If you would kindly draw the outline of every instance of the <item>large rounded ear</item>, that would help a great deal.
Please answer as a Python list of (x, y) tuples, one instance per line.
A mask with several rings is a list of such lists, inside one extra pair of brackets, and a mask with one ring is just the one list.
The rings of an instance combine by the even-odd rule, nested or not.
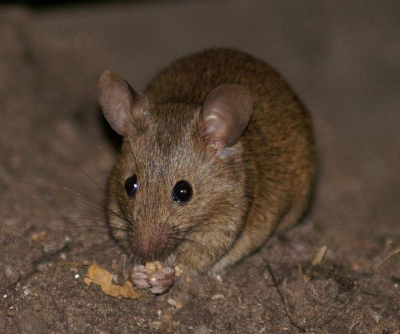
[(203, 105), (201, 112), (203, 118), (205, 122), (205, 129), (204, 133), (210, 140), (211, 145), (219, 152), (236, 144), (244, 132), (251, 119), (253, 112), (253, 100), (249, 91), (243, 86), (234, 84), (230, 84), (218, 87), (209, 93)]
[(103, 111), (105, 117), (110, 126), (120, 135), (124, 136), (126, 131), (126, 125), (128, 121), (132, 121), (149, 108), (149, 104), (147, 99), (143, 94), (135, 92), (128, 82), (115, 73), (110, 71), (105, 71), (101, 76), (98, 83), (99, 93), (99, 103)]

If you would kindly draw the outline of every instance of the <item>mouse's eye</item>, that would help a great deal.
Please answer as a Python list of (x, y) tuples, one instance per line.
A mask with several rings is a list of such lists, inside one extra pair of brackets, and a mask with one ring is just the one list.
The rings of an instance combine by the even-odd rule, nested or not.
[(189, 201), (192, 196), (192, 188), (188, 182), (183, 180), (177, 182), (173, 189), (172, 196), (174, 201), (181, 203)]
[(134, 174), (134, 175), (128, 178), (125, 182), (125, 188), (126, 192), (129, 197), (133, 197), (135, 194), (138, 188), (138, 183), (136, 174)]

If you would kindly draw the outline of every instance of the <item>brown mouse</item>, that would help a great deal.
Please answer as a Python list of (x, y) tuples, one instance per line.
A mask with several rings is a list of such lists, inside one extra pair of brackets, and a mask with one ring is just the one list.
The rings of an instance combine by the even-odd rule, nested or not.
[[(308, 112), (281, 76), (267, 64), (244, 53), (230, 49), (214, 49), (187, 56), (175, 62), (157, 75), (143, 93), (136, 92), (126, 81), (116, 74), (108, 71), (103, 73), (99, 82), (99, 101), (108, 122), (117, 133), (123, 136), (122, 148), (110, 177), (106, 194), (107, 206), (106, 212), (113, 236), (133, 258), (135, 264), (131, 272), (132, 282), (157, 294), (166, 291), (174, 282), (174, 268), (178, 265), (188, 273), (199, 272), (216, 273), (257, 250), (277, 228), (286, 228), (296, 223), (307, 210), (316, 170), (316, 157), (311, 118)], [(150, 274), (144, 264), (160, 260), (162, 266), (156, 275)]]

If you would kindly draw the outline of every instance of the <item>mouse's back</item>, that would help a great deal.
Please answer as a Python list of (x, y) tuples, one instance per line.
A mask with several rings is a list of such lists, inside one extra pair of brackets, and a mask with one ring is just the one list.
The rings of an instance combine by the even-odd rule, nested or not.
[(240, 84), (248, 87), (251, 91), (266, 95), (264, 94), (274, 95), (273, 91), (281, 84), (284, 91), (287, 85), (284, 81), (274, 69), (262, 61), (258, 60), (247, 54), (231, 49), (213, 49), (190, 55), (176, 61), (159, 73), (149, 84), (145, 92), (150, 99), (155, 103), (176, 102), (197, 103), (202, 105), (208, 93), (216, 87), (226, 84)]

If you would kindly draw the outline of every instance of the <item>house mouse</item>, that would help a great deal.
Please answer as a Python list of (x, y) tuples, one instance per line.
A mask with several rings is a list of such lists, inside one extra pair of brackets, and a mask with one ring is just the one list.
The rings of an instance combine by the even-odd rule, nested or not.
[[(144, 92), (137, 92), (118, 74), (108, 71), (103, 73), (99, 81), (99, 102), (106, 119), (114, 131), (124, 138), (118, 158), (109, 178), (106, 194), (106, 212), (112, 235), (131, 256), (135, 263), (130, 272), (130, 278), (138, 287), (159, 294), (168, 290), (175, 280), (175, 269), (178, 265), (187, 273), (217, 273), (260, 248), (277, 228), (283, 229), (295, 224), (305, 212), (308, 206), (316, 170), (316, 157), (311, 118), (308, 112), (281, 76), (266, 63), (242, 52), (231, 49), (213, 49), (183, 57), (163, 70), (152, 80)], [(156, 268), (150, 270), (146, 263), (157, 263)]]

